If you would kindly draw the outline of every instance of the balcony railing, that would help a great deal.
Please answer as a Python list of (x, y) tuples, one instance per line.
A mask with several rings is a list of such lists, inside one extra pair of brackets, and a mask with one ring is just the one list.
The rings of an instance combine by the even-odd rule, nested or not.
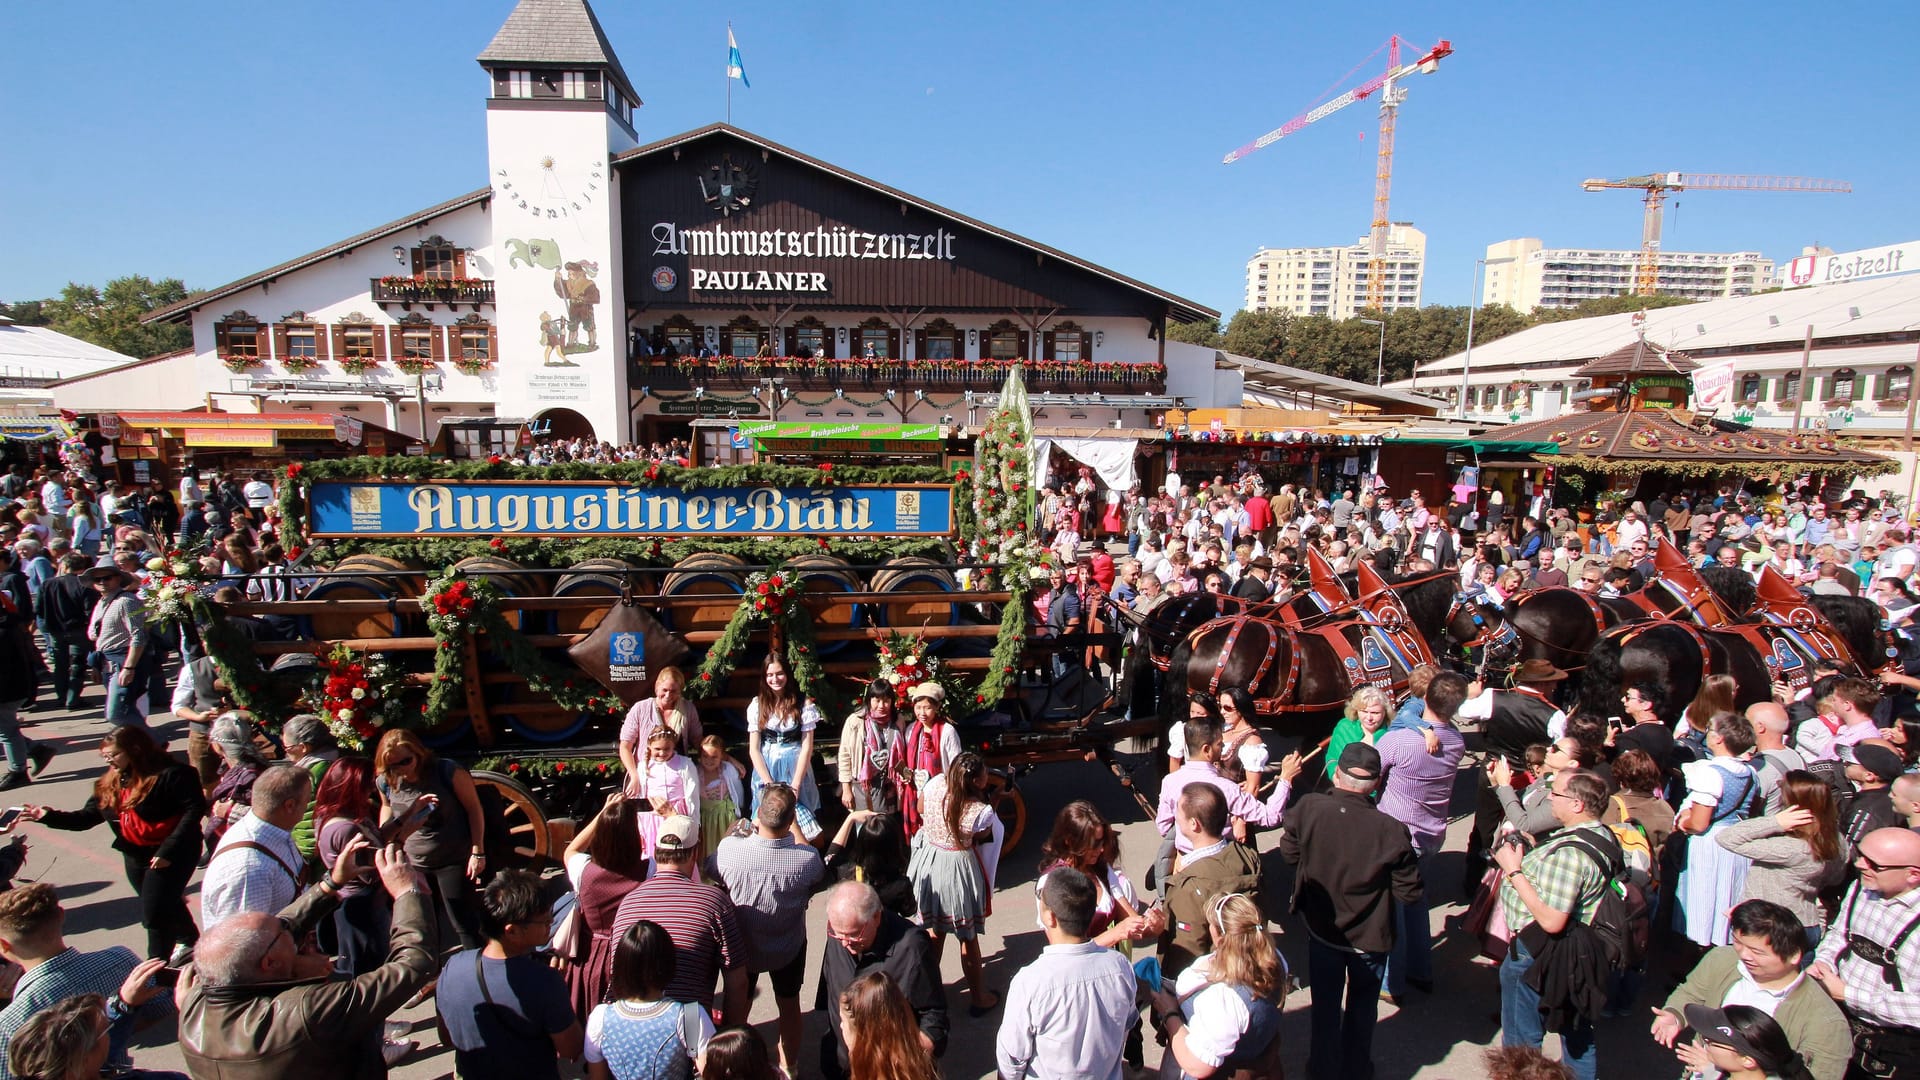
[[(663, 389), (684, 389), (702, 385), (720, 388), (748, 388), (774, 377), (791, 389), (857, 388), (923, 390), (930, 393), (993, 392), (1003, 385), (1011, 364), (999, 360), (884, 360), (765, 357), (666, 358), (644, 357), (632, 360), (633, 377), (645, 385)], [(1158, 362), (1029, 361), (1022, 363), (1030, 393), (1103, 393), (1115, 395), (1157, 395), (1165, 392), (1166, 368)]]
[(397, 304), (406, 310), (419, 303), (431, 311), (436, 304), (445, 303), (455, 308), (462, 304), (470, 304), (476, 312), (481, 305), (491, 305), (495, 302), (494, 283), (491, 279), (432, 279), (394, 276), (370, 279), (370, 291), (373, 302), (380, 305)]

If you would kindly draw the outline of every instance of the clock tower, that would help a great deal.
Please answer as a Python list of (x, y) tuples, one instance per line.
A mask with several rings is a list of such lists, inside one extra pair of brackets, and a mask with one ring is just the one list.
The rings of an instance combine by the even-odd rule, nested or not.
[(493, 269), (498, 324), (497, 415), (551, 421), (553, 437), (584, 435), (618, 444), (630, 439), (625, 300), (622, 279), (618, 182), (611, 157), (638, 144), (631, 115), (640, 102), (587, 0), (521, 0), (478, 60), (488, 74), (487, 124)]

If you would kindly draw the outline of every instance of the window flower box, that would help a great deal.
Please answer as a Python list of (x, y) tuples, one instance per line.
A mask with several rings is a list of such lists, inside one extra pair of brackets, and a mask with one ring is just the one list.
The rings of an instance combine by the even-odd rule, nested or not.
[(242, 354), (223, 354), (219, 358), (222, 365), (228, 370), (236, 374), (244, 373), (253, 368), (263, 366), (260, 357)]

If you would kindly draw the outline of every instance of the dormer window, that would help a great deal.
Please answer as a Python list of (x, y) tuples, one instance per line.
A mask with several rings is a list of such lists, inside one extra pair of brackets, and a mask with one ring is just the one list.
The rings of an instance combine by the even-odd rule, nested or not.
[(414, 277), (422, 280), (451, 281), (464, 277), (464, 251), (435, 234), (412, 249), (412, 272)]

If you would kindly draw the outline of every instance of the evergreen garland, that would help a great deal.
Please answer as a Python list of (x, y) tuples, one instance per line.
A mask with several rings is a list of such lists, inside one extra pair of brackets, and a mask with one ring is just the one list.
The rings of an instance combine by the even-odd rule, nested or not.
[(743, 596), (719, 637), (711, 646), (685, 691), (689, 698), (702, 699), (715, 695), (730, 679), (753, 632), (762, 626), (777, 630), (788, 671), (800, 693), (814, 702), (825, 715), (835, 715), (845, 710), (841, 694), (833, 687), (819, 659), (812, 614), (800, 599), (803, 571), (779, 565), (768, 573), (750, 575)]
[(1001, 564), (1000, 570), (975, 586), (991, 590), (999, 580), (1011, 589), (1024, 589), (1030, 566), (1044, 554), (1030, 533), (1032, 431), (1030, 410), (1021, 370), (1017, 365), (1009, 374), (996, 409), (979, 435), (976, 467), (973, 472), (970, 516), (971, 534), (962, 533), (964, 555), (983, 561)]
[(1013, 686), (1021, 653), (1028, 633), (1030, 589), (1025, 578), (1011, 584), (1011, 597), (1003, 607), (1000, 627), (991, 656), (991, 663), (975, 696), (975, 706), (982, 709), (993, 707), (1005, 697)]
[(1545, 465), (1619, 476), (1658, 471), (1685, 478), (1698, 478), (1727, 474), (1772, 481), (1804, 474), (1819, 476), (1877, 476), (1899, 471), (1898, 463), (1891, 460), (1872, 462), (1836, 462), (1804, 457), (1776, 462), (1694, 460), (1676, 455), (1647, 459), (1622, 459), (1583, 454), (1535, 455), (1535, 459)]
[(703, 537), (680, 539), (609, 536), (577, 539), (496, 537), (393, 539), (362, 539), (347, 537), (316, 541), (310, 551), (316, 561), (329, 563), (354, 554), (380, 555), (427, 568), (450, 566), (464, 558), (487, 555), (503, 556), (530, 568), (564, 568), (592, 558), (615, 558), (641, 567), (667, 567), (697, 553), (723, 553), (739, 557), (751, 565), (772, 565), (804, 555), (830, 553), (857, 565), (877, 564), (901, 556), (924, 556), (946, 564), (955, 558), (951, 543), (941, 538), (880, 538), (864, 539), (792, 537), (733, 539)]
[(482, 757), (474, 763), (473, 770), (502, 773), (522, 782), (544, 781), (573, 776), (585, 776), (591, 778), (619, 778), (624, 772), (624, 765), (618, 758), (584, 757), (555, 759), (525, 758), (502, 755)]
[(214, 612), (206, 598), (196, 593), (187, 601), (202, 644), (237, 706), (263, 719), (281, 720), (293, 713), (300, 689), (293, 679), (275, 675), (264, 668), (251, 648), (251, 640), (237, 630), (223, 617)]

